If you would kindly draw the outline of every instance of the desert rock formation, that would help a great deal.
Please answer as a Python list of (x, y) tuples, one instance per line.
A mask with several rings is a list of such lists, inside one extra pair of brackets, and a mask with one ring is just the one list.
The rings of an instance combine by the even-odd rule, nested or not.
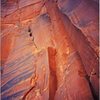
[(52, 0), (43, 0), (45, 1), (39, 0), (1, 0), (1, 99), (4, 100), (98, 100), (99, 92), (99, 63), (98, 59), (99, 59), (98, 55), (99, 51), (99, 25), (98, 20), (99, 22), (98, 7), (98, 0), (60, 0), (56, 1)]

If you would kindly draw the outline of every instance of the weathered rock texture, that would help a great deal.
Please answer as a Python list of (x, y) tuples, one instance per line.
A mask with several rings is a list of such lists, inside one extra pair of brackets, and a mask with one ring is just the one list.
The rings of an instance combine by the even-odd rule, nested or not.
[(98, 100), (99, 94), (99, 64), (98, 60), (99, 46), (99, 35), (98, 22), (99, 18), (98, 13), (98, 0), (57, 0), (59, 1), (48, 0), (44, 1), (40, 0), (2, 0), (1, 13), (1, 48), (1, 90), (1, 99), (4, 100)]

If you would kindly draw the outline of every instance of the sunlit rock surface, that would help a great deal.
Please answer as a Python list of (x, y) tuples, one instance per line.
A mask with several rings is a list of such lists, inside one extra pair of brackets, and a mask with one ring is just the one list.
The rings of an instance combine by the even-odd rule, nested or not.
[(1, 0), (2, 4), (1, 11), (2, 11), (1, 20), (1, 41), (2, 39), (1, 48), (1, 80), (1, 99), (4, 100), (98, 100), (98, 80), (99, 82), (98, 73), (98, 56), (99, 48), (98, 44), (99, 36), (98, 38), (99, 33), (98, 26), (98, 0), (58, 0), (56, 3), (51, 0), (47, 1), (45, 4), (40, 0)]

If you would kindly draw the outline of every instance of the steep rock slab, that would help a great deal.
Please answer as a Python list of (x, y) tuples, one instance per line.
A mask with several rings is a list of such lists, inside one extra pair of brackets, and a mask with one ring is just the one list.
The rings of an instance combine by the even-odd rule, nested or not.
[(98, 53), (99, 51), (99, 47), (98, 49), (99, 43), (98, 45), (99, 41), (99, 25), (98, 21), (99, 23), (99, 19), (98, 15), (99, 13), (98, 9), (99, 11), (98, 3), (93, 2), (95, 1), (90, 0), (86, 1), (88, 0), (69, 0), (61, 1), (63, 0), (58, 0), (58, 3), (59, 7), (64, 14), (68, 16), (74, 25), (80, 29), (87, 38), (90, 43), (90, 44), (94, 50)]
[[(93, 99), (90, 88), (89, 84), (86, 78), (86, 73), (84, 69), (84, 67), (81, 60), (80, 59), (79, 54), (76, 53), (76, 51), (71, 43), (71, 40), (67, 39), (69, 38), (67, 34), (68, 31), (66, 29), (64, 25), (64, 23), (62, 17), (61, 17), (62, 15), (58, 9), (57, 6), (57, 4), (51, 0), (52, 1), (47, 1), (46, 6), (49, 16), (50, 14), (51, 22), (53, 27), (52, 31), (53, 29), (54, 34), (55, 46), (57, 50), (56, 58), (56, 62), (57, 66), (56, 65), (57, 71), (58, 87), (57, 91), (61, 93), (60, 94), (56, 94), (55, 97), (56, 100), (66, 99), (71, 100), (75, 99), (77, 100), (81, 100), (81, 96), (83, 100), (88, 100), (92, 99), (93, 100)], [(63, 85), (64, 86), (66, 87), (66, 91), (60, 92), (59, 88), (63, 87), (62, 90), (64, 89)], [(78, 72), (83, 74), (83, 75), (82, 79), (81, 77), (78, 73)], [(76, 90), (72, 90), (78, 85), (79, 86)], [(67, 75), (65, 75), (64, 71), (66, 70)], [(66, 80), (63, 82), (66, 84), (63, 84), (62, 80)], [(84, 83), (82, 88), (81, 86), (82, 82), (83, 84)], [(49, 9), (54, 8), (51, 10)], [(71, 86), (68, 85), (72, 84), (71, 85)], [(75, 84), (72, 83), (74, 82)], [(84, 42), (83, 40), (82, 42)], [(73, 97), (72, 95), (73, 93)], [(83, 95), (85, 96), (82, 96)]]

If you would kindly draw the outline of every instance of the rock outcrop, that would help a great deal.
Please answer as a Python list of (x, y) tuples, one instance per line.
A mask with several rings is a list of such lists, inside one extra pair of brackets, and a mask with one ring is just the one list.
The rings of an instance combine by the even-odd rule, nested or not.
[(99, 60), (98, 62), (99, 57), (98, 52), (99, 54), (99, 31), (98, 27), (99, 23), (98, 22), (99, 18), (98, 7), (98, 0), (60, 0), (56, 1), (52, 0), (48, 0), (44, 1), (40, 0), (2, 0), (1, 19), (1, 49), (1, 99), (4, 100), (99, 100)]

